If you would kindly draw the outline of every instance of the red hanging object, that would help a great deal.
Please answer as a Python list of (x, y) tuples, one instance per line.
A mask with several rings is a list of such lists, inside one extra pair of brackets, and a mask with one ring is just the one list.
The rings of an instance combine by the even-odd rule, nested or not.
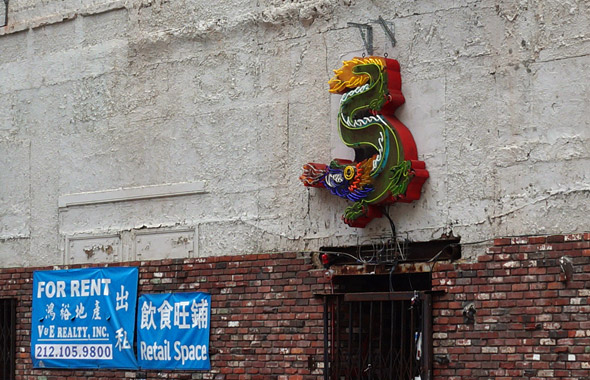
[(397, 108), (406, 102), (401, 90), (401, 77), (399, 64), (397, 60), (381, 57), (372, 56), (345, 61), (340, 69), (334, 70), (336, 75), (330, 80), (330, 92), (342, 95), (338, 114), (339, 130), (343, 143), (355, 150), (355, 161), (335, 159), (329, 164), (309, 163), (303, 166), (304, 172), (300, 178), (305, 186), (325, 188), (335, 195), (355, 202), (346, 209), (342, 218), (349, 226), (363, 228), (373, 219), (382, 216), (381, 206), (397, 202), (411, 202), (420, 198), (422, 187), (429, 174), (423, 161), (418, 160), (416, 144), (410, 131), (394, 114)]

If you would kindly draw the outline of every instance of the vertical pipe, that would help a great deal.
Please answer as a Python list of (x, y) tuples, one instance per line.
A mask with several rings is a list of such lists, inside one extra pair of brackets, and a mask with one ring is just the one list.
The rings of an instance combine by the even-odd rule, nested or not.
[(384, 363), (383, 356), (384, 358), (383, 351), (383, 301), (382, 301), (380, 302), (379, 303), (379, 356), (380, 354), (379, 363), (379, 375), (383, 377), (383, 369)]
[(341, 353), (340, 328), (341, 322), (340, 311), (341, 305), (341, 301), (340, 297), (336, 297), (335, 319), (335, 323), (333, 323), (334, 328), (333, 331), (334, 338), (333, 339), (333, 351), (334, 353), (332, 362), (335, 364), (333, 375), (335, 378), (339, 378), (341, 370), (340, 371)]
[(17, 299), (12, 299), (10, 302), (11, 321), (11, 325), (12, 325), (10, 334), (11, 336), (11, 354), (10, 369), (9, 376), (13, 378), (15, 377), (16, 364), (16, 315)]
[(393, 376), (393, 364), (395, 355), (394, 342), (395, 341), (394, 336), (394, 321), (395, 317), (394, 312), (395, 312), (394, 307), (394, 301), (389, 301), (391, 306), (391, 315), (390, 319), (391, 323), (390, 330), (390, 348), (389, 353), (390, 351), (389, 358), (389, 377), (392, 378)]
[(0, 304), (1, 313), (0, 320), (0, 334), (2, 347), (1, 364), (2, 367), (0, 372), (4, 378), (8, 379), (13, 377), (15, 353), (15, 336), (16, 332), (14, 326), (16, 320), (13, 316), (13, 310), (15, 308), (13, 299), (1, 299)]
[(358, 327), (359, 331), (358, 336), (358, 379), (361, 380), (362, 370), (362, 316), (362, 308), (363, 302), (358, 302), (359, 308), (359, 322)]
[(348, 315), (349, 319), (348, 336), (348, 358), (347, 365), (348, 369), (347, 374), (347, 379), (350, 379), (352, 376), (353, 358), (352, 349), (353, 327), (353, 302), (349, 302), (349, 311)]
[(372, 351), (373, 335), (373, 315), (374, 301), (370, 301), (369, 323), (369, 333), (368, 338), (369, 336), (368, 355), (368, 366), (372, 366), (370, 367), (366, 367), (370, 369), (368, 374), (370, 379), (372, 375), (373, 365)]
[(409, 378), (413, 378), (414, 373), (414, 364), (416, 352), (415, 345), (415, 334), (416, 330), (415, 325), (415, 316), (416, 318), (415, 312), (416, 304), (410, 306), (410, 315), (409, 344), (410, 342), (409, 351)]
[(2, 372), (3, 378), (10, 378), (11, 362), (10, 358), (12, 349), (11, 339), (12, 341), (11, 333), (11, 329), (10, 320), (8, 317), (8, 310), (10, 306), (10, 300), (6, 300), (2, 299), (0, 306), (2, 310), (2, 315), (0, 323), (1, 343), (3, 347), (1, 358), (2, 362)]
[(401, 364), (400, 366), (401, 372), (405, 374), (407, 371), (407, 362), (406, 364), (407, 357), (406, 348), (407, 332), (407, 328), (406, 324), (407, 320), (408, 306), (406, 301), (401, 301), (401, 323), (400, 334), (401, 332), (400, 341), (400, 360)]
[(422, 296), (424, 297), (422, 305), (422, 319), (423, 327), (422, 325), (423, 337), (422, 341), (423, 343), (422, 370), (422, 380), (431, 380), (432, 376), (432, 359), (433, 355), (432, 348), (432, 319), (431, 315), (432, 309), (432, 297), (429, 293)]
[(328, 333), (329, 329), (328, 322), (328, 296), (324, 296), (324, 380), (329, 380), (329, 370), (328, 349), (329, 351), (328, 342)]
[(2, 375), (2, 378), (8, 378), (7, 363), (6, 359), (9, 351), (11, 348), (8, 342), (5, 338), (6, 334), (5, 333), (6, 320), (5, 316), (6, 304), (5, 300), (0, 299), (0, 344), (2, 348), (0, 351), (0, 375)]
[(13, 306), (11, 298), (8, 300), (4, 300), (3, 304), (4, 314), (4, 319), (3, 323), (5, 327), (5, 346), (7, 350), (5, 357), (6, 363), (5, 362), (7, 371), (6, 375), (10, 376), (11, 374), (13, 358), (13, 349), (12, 340), (14, 328), (13, 324), (15, 319), (11, 318)]

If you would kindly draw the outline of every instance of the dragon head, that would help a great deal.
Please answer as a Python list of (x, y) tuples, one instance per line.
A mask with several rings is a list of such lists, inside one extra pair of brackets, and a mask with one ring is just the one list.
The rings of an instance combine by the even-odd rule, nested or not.
[(343, 62), (343, 66), (338, 69), (334, 70), (335, 76), (328, 82), (330, 86), (330, 92), (335, 93), (342, 94), (350, 90), (364, 85), (372, 78), (362, 69), (368, 65), (376, 65), (379, 71), (383, 71), (386, 64), (385, 58), (370, 56), (368, 57), (359, 58), (357, 57)]
[(303, 174), (299, 178), (305, 186), (310, 187), (324, 187), (323, 180), (328, 172), (328, 168), (327, 165), (315, 163), (308, 163), (303, 166)]

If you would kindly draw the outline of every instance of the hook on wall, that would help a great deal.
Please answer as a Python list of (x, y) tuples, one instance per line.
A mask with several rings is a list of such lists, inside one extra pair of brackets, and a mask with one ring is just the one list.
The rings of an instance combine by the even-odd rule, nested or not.
[[(359, 23), (348, 22), (348, 25), (358, 28), (361, 34), (361, 36), (366, 51), (369, 56), (373, 55), (374, 50), (373, 45), (373, 30), (372, 26), (368, 23), (363, 24)], [(385, 34), (389, 39), (393, 48), (396, 44), (395, 33), (395, 28), (393, 22), (388, 22), (384, 20), (380, 15), (377, 20), (372, 20), (369, 22), (379, 24), (382, 28)]]
[(356, 27), (359, 29), (366, 51), (369, 56), (373, 55), (373, 32), (372, 28), (369, 24), (365, 24), (355, 23), (349, 22), (347, 25)]
[[(381, 26), (384, 32), (390, 40), (392, 47), (395, 47), (396, 43), (395, 34), (395, 27), (393, 23), (394, 22), (386, 22), (380, 15), (377, 21)], [(394, 29), (392, 30), (390, 29), (390, 25)]]

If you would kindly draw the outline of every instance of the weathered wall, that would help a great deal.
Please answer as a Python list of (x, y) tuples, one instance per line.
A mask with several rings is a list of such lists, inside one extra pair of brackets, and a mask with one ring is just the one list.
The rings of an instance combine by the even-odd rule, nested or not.
[[(347, 26), (347, 22), (372, 22), (380, 16), (394, 23), (397, 44), (394, 49), (375, 23), (375, 52), (399, 59), (407, 102), (397, 113), (414, 134), (420, 155), (430, 172), (421, 200), (412, 205), (396, 205), (390, 209), (399, 231), (416, 240), (428, 240), (450, 230), (468, 243), (498, 236), (585, 231), (590, 184), (588, 176), (590, 130), (587, 121), (590, 13), (585, 1), (378, 1), (330, 0), (210, 2), (200, 1), (56, 1), (10, 0), (9, 25), (0, 29), (0, 258), (1, 266), (37, 265), (204, 256), (277, 250), (313, 250), (325, 245), (351, 244), (389, 232), (385, 219), (360, 232), (342, 224), (339, 217), (347, 203), (318, 190), (305, 188), (297, 181), (302, 163), (327, 161), (346, 150), (338, 143), (334, 117), (339, 99), (327, 93), (326, 82), (342, 60), (363, 53), (359, 30)], [(203, 191), (174, 196), (57, 207), (68, 194), (181, 183), (203, 185)]]
[(36, 370), (32, 368), (30, 352), (31, 302), (33, 269), (50, 271), (52, 267), (0, 269), (0, 298), (17, 298), (17, 343), (16, 380), (43, 379), (49, 380), (70, 379), (193, 379), (316, 380), (322, 378), (323, 359), (323, 299), (313, 294), (325, 292), (327, 281), (322, 270), (316, 270), (309, 256), (287, 253), (279, 255), (260, 254), (256, 255), (212, 257), (204, 259), (181, 259), (125, 263), (125, 265), (140, 267), (138, 294), (176, 292), (180, 289), (207, 292), (212, 296), (209, 355), (211, 362), (211, 371), (135, 371), (113, 370)]

